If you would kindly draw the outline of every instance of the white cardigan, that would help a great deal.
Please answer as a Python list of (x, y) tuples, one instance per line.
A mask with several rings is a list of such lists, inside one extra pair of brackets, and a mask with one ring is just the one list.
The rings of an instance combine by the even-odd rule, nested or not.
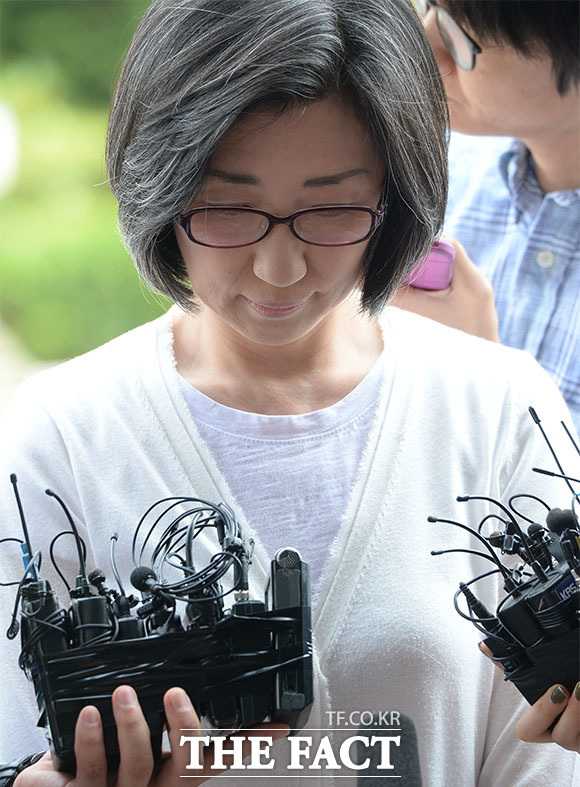
[[(398, 711), (409, 716), (417, 728), (423, 787), (569, 787), (576, 757), (554, 746), (523, 744), (515, 736), (514, 723), (527, 706), (518, 693), (477, 650), (478, 632), (454, 612), (452, 600), (459, 583), (488, 570), (489, 563), (466, 553), (432, 557), (431, 549), (479, 547), (462, 529), (426, 522), (429, 513), (475, 525), (492, 508), (482, 503), (457, 503), (457, 494), (490, 495), (504, 502), (513, 494), (532, 491), (553, 505), (568, 507), (570, 495), (562, 482), (531, 473), (532, 466), (554, 467), (552, 459), (526, 408), (535, 406), (568, 473), (579, 463), (558, 422), (562, 417), (570, 423), (563, 401), (550, 379), (528, 354), (495, 345), (390, 307), (382, 318), (388, 364), (392, 364), (352, 495), (325, 566), (313, 608), (316, 701), (309, 722), (313, 737), (328, 734), (330, 711)], [(131, 535), (141, 514), (162, 496), (186, 494), (236, 506), (185, 404), (174, 374), (170, 317), (165, 316), (70, 362), (31, 378), (20, 390), (4, 420), (0, 474), (0, 537), (21, 535), (9, 474), (16, 472), (34, 547), (44, 549), (43, 576), (50, 578), (48, 543), (55, 533), (67, 527), (59, 507), (43, 493), (49, 486), (66, 499), (89, 550), (88, 567), (99, 566), (109, 574), (109, 537), (119, 531), (117, 555), (121, 577), (129, 580)], [(0, 636), (0, 657), (5, 679), (0, 715), (0, 762), (42, 748), (42, 735), (35, 730), (33, 692), (16, 666), (20, 646)], [(286, 740), (271, 749), (279, 766), (258, 784), (331, 785), (333, 778), (268, 778), (285, 774)], [(251, 573), (252, 597), (262, 597), (270, 560), (255, 531), (256, 548)], [(2, 581), (19, 578), (22, 568), (11, 545), (1, 545)], [(71, 539), (61, 539), (58, 552), (65, 576), (77, 574)], [(492, 583), (475, 590), (492, 610), (503, 595)], [(0, 587), (6, 630), (14, 594)], [(246, 786), (253, 781), (227, 776), (217, 783)], [(67, 593), (58, 580), (53, 584), (63, 602)], [(286, 542), (300, 549), (288, 532)], [(338, 778), (337, 786), (355, 782)]]

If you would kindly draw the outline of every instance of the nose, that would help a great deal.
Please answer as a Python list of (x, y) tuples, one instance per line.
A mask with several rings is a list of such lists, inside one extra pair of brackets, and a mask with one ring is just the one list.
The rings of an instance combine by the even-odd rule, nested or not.
[(455, 70), (456, 65), (445, 45), (440, 35), (436, 19), (436, 14), (431, 8), (423, 19), (423, 24), (434, 54), (442, 78), (446, 77)]
[(295, 237), (287, 226), (277, 224), (263, 240), (255, 244), (255, 249), (253, 263), (253, 273), (261, 280), (275, 287), (282, 288), (290, 286), (301, 280), (307, 273), (306, 244)]

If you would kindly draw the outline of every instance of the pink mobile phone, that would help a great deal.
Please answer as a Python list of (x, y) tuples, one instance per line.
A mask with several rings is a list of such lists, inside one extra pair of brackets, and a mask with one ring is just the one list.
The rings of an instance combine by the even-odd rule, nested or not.
[(453, 245), (445, 241), (435, 241), (430, 253), (420, 260), (407, 277), (404, 283), (420, 289), (433, 290), (447, 289), (451, 281), (455, 256), (455, 249)]

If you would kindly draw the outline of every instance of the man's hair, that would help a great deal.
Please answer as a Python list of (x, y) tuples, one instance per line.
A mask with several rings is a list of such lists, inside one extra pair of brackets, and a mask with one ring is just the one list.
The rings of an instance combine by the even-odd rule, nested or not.
[(455, 21), (460, 25), (466, 25), (473, 34), (478, 43), (507, 45), (524, 55), (530, 57), (546, 54), (550, 57), (558, 91), (563, 96), (571, 86), (580, 84), (580, 9), (577, 0), (447, 0), (443, 3)]
[(195, 308), (194, 298), (175, 236), (175, 218), (188, 206), (201, 187), (213, 152), (237, 120), (258, 109), (283, 109), (336, 95), (354, 108), (387, 166), (385, 221), (370, 242), (363, 261), (362, 306), (373, 313), (381, 307), (419, 258), (426, 253), (442, 225), (447, 193), (447, 107), (437, 68), (420, 21), (408, 0), (243, 0), (155, 0), (142, 18), (123, 66), (112, 106), (107, 144), (107, 163), (111, 188), (118, 202), (120, 229), (141, 276), (154, 288), (187, 309)]

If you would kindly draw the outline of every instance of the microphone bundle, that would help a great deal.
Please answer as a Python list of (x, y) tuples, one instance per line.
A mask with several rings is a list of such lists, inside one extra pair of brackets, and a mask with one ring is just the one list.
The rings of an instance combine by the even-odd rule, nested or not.
[[(271, 574), (264, 601), (249, 599), (248, 576), (254, 541), (246, 543), (235, 515), (226, 504), (217, 505), (191, 497), (169, 497), (155, 503), (144, 513), (133, 534), (131, 584), (141, 592), (141, 599), (126, 594), (115, 563), (116, 534), (111, 537), (111, 568), (118, 588), (107, 588), (105, 575), (99, 568), (86, 573), (86, 547), (64, 502), (52, 490), (46, 492), (60, 504), (70, 527), (55, 536), (49, 550), (53, 566), (67, 588), (71, 602), (63, 607), (47, 580), (40, 578), (41, 553), (32, 551), (15, 475), (11, 478), (25, 539), (4, 539), (20, 543), (25, 570), (19, 581), (5, 583), (19, 586), (7, 637), (13, 640), (21, 630), (20, 666), (33, 683), (40, 716), (38, 724), (45, 727), (56, 769), (74, 773), (74, 727), (80, 710), (89, 703), (98, 707), (102, 718), (107, 758), (111, 768), (119, 764), (119, 751), (110, 695), (119, 684), (134, 686), (150, 730), (153, 753), (158, 761), (161, 756), (161, 738), (165, 720), (162, 701), (165, 690), (180, 685), (188, 694), (199, 716), (206, 716), (213, 727), (223, 730), (249, 727), (266, 719), (286, 723), (295, 730), (306, 724), (313, 699), (313, 686), (309, 568), (295, 548), (279, 549), (271, 563)], [(54, 559), (54, 544), (65, 535), (74, 537), (79, 565), (74, 587), (69, 584)], [(214, 532), (217, 550), (207, 565), (198, 568), (193, 561), (197, 538)], [(231, 609), (224, 610), (224, 598), (233, 593)], [(230, 574), (231, 589), (223, 590), (222, 579)]]
[[(428, 521), (446, 523), (468, 530), (487, 550), (476, 554), (494, 563), (495, 568), (465, 583), (461, 582), (453, 600), (457, 612), (472, 623), (481, 632), (494, 660), (503, 666), (506, 680), (512, 681), (531, 705), (554, 683), (564, 684), (572, 692), (580, 674), (580, 530), (578, 512), (579, 494), (571, 485), (580, 481), (565, 474), (534, 409), (530, 407), (529, 412), (542, 434), (558, 466), (559, 473), (533, 468), (535, 472), (563, 479), (568, 486), (572, 496), (570, 509), (553, 508), (533, 494), (518, 494), (511, 497), (506, 505), (486, 496), (470, 495), (457, 497), (457, 501), (482, 500), (494, 503), (499, 512), (487, 514), (475, 530), (460, 522), (428, 516)], [(505, 595), (493, 615), (476, 596), (470, 587), (486, 576), (502, 574)], [(528, 499), (543, 507), (545, 525), (534, 521), (520, 512), (515, 504), (518, 499)], [(502, 554), (515, 556), (520, 561), (510, 568), (501, 562), (494, 549)], [(482, 534), (487, 524), (492, 521), (502, 526), (487, 535)], [(474, 550), (450, 549), (432, 551), (433, 555)], [(563, 427), (579, 455), (580, 450), (563, 421)], [(459, 596), (464, 596), (467, 612), (459, 608)], [(529, 523), (526, 532), (520, 521)]]

